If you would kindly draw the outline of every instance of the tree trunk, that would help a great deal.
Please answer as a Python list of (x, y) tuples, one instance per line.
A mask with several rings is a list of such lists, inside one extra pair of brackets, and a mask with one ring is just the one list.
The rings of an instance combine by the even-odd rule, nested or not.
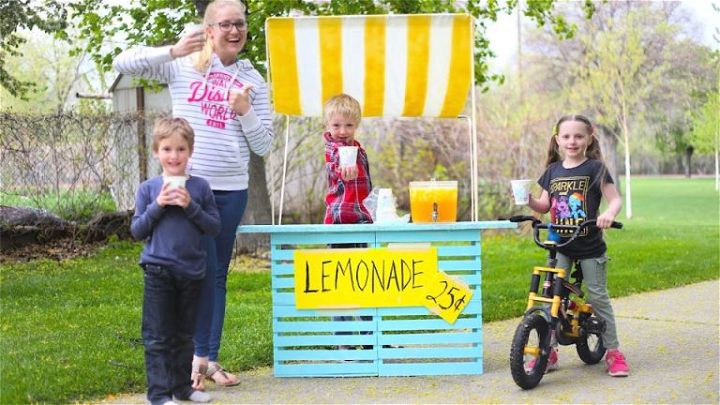
[(205, 17), (204, 16), (205, 10), (210, 2), (212, 0), (193, 0), (197, 13), (197, 15), (201, 18)]
[(631, 176), (630, 155), (629, 144), (629, 135), (627, 131), (627, 125), (625, 121), (623, 121), (623, 135), (624, 143), (625, 165), (625, 206), (626, 218), (628, 219), (632, 218), (632, 207), (631, 188), (631, 184), (630, 180)]
[(691, 158), (694, 151), (694, 149), (692, 145), (688, 145), (685, 150), (686, 161), (685, 176), (685, 177), (690, 178), (692, 173)]
[(717, 146), (715, 146), (715, 190), (720, 190), (720, 148), (719, 150)]
[[(250, 153), (248, 201), (247, 207), (243, 217), (242, 224), (271, 224), (271, 219), (270, 201), (264, 159), (256, 154)], [(236, 253), (255, 253), (259, 250), (265, 249), (269, 246), (267, 234), (238, 234), (236, 242)]]
[(606, 165), (610, 174), (615, 182), (617, 187), (620, 188), (620, 180), (618, 176), (617, 165), (617, 148), (618, 140), (616, 135), (616, 131), (604, 125), (599, 125), (600, 133), (600, 143)]

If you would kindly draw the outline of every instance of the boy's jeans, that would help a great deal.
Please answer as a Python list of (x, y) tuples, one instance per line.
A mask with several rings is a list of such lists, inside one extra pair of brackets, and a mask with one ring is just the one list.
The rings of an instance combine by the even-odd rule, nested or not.
[(194, 336), (195, 354), (200, 357), (208, 356), (210, 361), (217, 361), (219, 352), (225, 315), (227, 275), (235, 241), (237, 230), (247, 204), (248, 189), (233, 191), (223, 191), (213, 190), (214, 197), (219, 211), (221, 223), (221, 231), (215, 238), (207, 236), (202, 237), (203, 247), (207, 254), (207, 270), (201, 293), (197, 323)]
[(144, 265), (144, 294), (142, 320), (142, 332), (144, 347), (148, 389), (147, 398), (153, 404), (163, 403), (172, 399), (173, 395), (179, 399), (187, 399), (192, 392), (190, 376), (193, 348), (192, 338), (195, 326), (198, 302), (202, 280), (193, 280), (178, 276), (160, 266)]

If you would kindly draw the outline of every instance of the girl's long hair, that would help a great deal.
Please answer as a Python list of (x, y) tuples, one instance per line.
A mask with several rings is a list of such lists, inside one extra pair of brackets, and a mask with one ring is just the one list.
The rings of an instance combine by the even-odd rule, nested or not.
[(556, 138), (559, 132), (559, 127), (563, 122), (570, 121), (576, 121), (581, 122), (586, 125), (588, 132), (591, 136), (591, 140), (590, 144), (585, 152), (585, 156), (589, 159), (591, 159), (603, 161), (603, 156), (600, 147), (599, 140), (595, 135), (593, 126), (590, 120), (586, 117), (582, 115), (567, 115), (560, 118), (553, 128), (553, 130), (547, 153), (546, 167), (550, 166), (552, 163), (563, 160), (559, 151), (559, 146)]
[[(203, 28), (206, 30), (209, 24), (216, 23), (216, 21), (211, 21), (215, 16), (218, 9), (228, 6), (238, 7), (242, 14), (246, 14), (246, 7), (240, 0), (215, 0), (209, 3), (205, 11), (203, 21)], [(203, 49), (193, 55), (193, 66), (200, 72), (205, 72), (210, 67), (212, 55), (214, 51), (212, 40), (209, 35), (206, 35), (206, 40)]]
[(576, 121), (581, 122), (586, 125), (588, 132), (591, 137), (591, 142), (585, 152), (585, 156), (589, 159), (597, 160), (602, 162), (602, 168), (596, 181), (600, 180), (600, 185), (601, 191), (607, 181), (605, 179), (608, 172), (607, 166), (605, 163), (600, 146), (599, 140), (595, 134), (594, 128), (590, 120), (586, 117), (582, 115), (567, 115), (560, 118), (553, 128), (553, 131), (548, 150), (546, 165), (548, 168), (552, 163), (563, 160), (559, 151), (559, 146), (556, 139), (559, 132), (559, 127), (563, 122), (570, 121)]

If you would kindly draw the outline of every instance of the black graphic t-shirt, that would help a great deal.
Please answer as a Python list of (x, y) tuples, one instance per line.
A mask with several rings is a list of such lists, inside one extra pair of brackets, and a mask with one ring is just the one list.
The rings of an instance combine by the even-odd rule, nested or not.
[[(569, 225), (577, 225), (588, 219), (596, 219), (602, 196), (601, 184), (614, 183), (602, 161), (588, 159), (579, 166), (569, 169), (564, 168), (561, 161), (552, 163), (538, 181), (539, 185), (550, 194), (550, 216), (552, 224)], [(594, 227), (585, 229), (573, 243), (559, 250), (563, 254), (574, 259), (581, 259), (598, 257), (604, 254), (606, 250), (606, 245), (602, 237), (602, 231)], [(570, 236), (571, 231), (558, 230), (558, 234), (562, 237)]]

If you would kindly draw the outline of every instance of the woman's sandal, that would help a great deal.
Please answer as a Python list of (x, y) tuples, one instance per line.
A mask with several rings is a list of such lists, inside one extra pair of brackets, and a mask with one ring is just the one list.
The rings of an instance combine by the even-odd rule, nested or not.
[(206, 371), (205, 375), (209, 380), (213, 381), (217, 385), (226, 387), (239, 385), (240, 381), (238, 377), (232, 374), (226, 372), (218, 363), (214, 362), (210, 362)]
[(203, 381), (208, 371), (208, 365), (199, 363), (193, 362), (192, 366), (191, 377), (191, 383), (194, 390), (200, 391), (204, 391), (205, 389)]

